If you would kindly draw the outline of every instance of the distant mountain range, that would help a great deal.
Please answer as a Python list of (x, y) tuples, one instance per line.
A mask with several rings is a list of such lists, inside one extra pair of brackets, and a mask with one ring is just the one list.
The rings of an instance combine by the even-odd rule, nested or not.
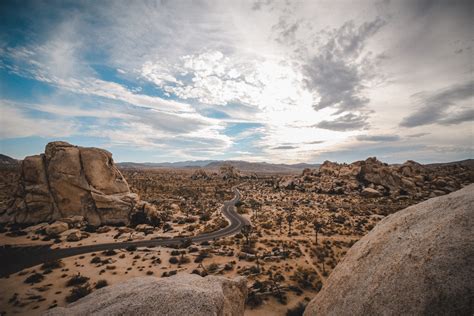
[(231, 160), (227, 161), (207, 160), (200, 160), (198, 161), (188, 161), (169, 163), (139, 163), (127, 162), (117, 163), (118, 167), (123, 168), (134, 168), (138, 169), (155, 168), (202, 168), (217, 171), (223, 164), (229, 164), (240, 171), (252, 173), (298, 173), (307, 168), (318, 168), (321, 164), (309, 164), (305, 163), (293, 164), (275, 164), (263, 162), (258, 162), (236, 161)]
[(21, 162), (20, 161), (5, 155), (1, 154), (0, 155), (0, 165), (4, 166), (7, 165), (17, 165)]

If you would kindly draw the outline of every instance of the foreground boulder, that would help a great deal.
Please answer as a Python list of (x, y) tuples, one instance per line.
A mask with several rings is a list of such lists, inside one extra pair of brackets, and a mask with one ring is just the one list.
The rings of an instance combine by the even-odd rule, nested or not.
[(127, 182), (115, 165), (111, 153), (103, 149), (79, 147), (65, 142), (52, 142), (47, 145), (44, 154), (26, 157), (22, 163), (20, 184), (14, 202), (8, 210), (0, 216), (0, 222), (13, 222), (23, 224), (33, 224), (78, 216), (82, 216), (89, 224), (97, 226), (104, 224), (129, 224), (132, 212), (142, 211), (145, 205), (136, 194), (130, 192)]
[(146, 277), (134, 278), (122, 283), (100, 289), (65, 308), (60, 307), (47, 311), (44, 315), (165, 315), (169, 316), (198, 315), (206, 316), (211, 315), (224, 315), (232, 316), (243, 315), (247, 289), (245, 278), (241, 277), (232, 280), (227, 278), (214, 276), (202, 277), (195, 274), (179, 274), (172, 277), (159, 279), (154, 277)]
[(343, 261), (338, 264), (328, 279), (322, 291), (307, 305), (305, 316), (312, 315), (472, 315), (474, 308), (473, 294), (474, 290), (474, 183), (467, 187), (445, 196), (431, 199), (422, 203), (407, 208), (385, 218), (368, 234), (356, 243), (348, 252)]

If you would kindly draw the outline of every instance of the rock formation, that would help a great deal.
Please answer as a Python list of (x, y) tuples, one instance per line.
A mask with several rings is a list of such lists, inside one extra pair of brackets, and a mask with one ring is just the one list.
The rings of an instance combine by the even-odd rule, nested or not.
[(132, 213), (146, 211), (148, 215), (153, 215), (153, 210), (147, 203), (140, 201), (138, 196), (130, 191), (128, 184), (120, 172), (115, 166), (110, 152), (102, 149), (75, 146), (65, 142), (52, 142), (47, 145), (44, 154), (26, 157), (22, 162), (20, 183), (14, 203), (0, 218), (0, 222), (12, 222), (24, 224), (32, 224), (60, 219), (72, 216), (83, 216), (90, 225), (112, 224), (128, 224)]
[[(349, 164), (340, 164), (328, 161), (324, 162), (318, 170), (305, 169), (301, 176), (292, 178), (288, 177), (282, 178), (279, 184), (280, 188), (312, 191), (320, 193), (341, 194), (361, 193), (368, 188), (363, 195), (369, 197), (377, 197), (386, 195), (395, 196), (403, 195), (408, 196), (431, 197), (452, 192), (461, 188), (463, 184), (474, 183), (474, 167), (464, 164), (457, 164), (433, 166), (425, 166), (413, 161), (408, 161), (401, 165), (388, 165), (372, 157), (363, 161), (359, 161)], [(379, 192), (378, 195), (374, 190)]]
[(442, 197), (438, 197), (407, 208), (383, 219), (371, 232), (356, 243), (348, 252), (343, 261), (338, 264), (326, 282), (321, 292), (309, 304), (305, 312), (305, 316), (312, 315), (471, 315), (474, 311), (474, 229), (474, 183), (465, 188)]
[(204, 277), (194, 274), (180, 274), (167, 278), (144, 277), (131, 279), (125, 282), (98, 290), (65, 308), (60, 307), (47, 311), (44, 315), (163, 315), (174, 316), (193, 315), (197, 316), (220, 315), (232, 316), (243, 315), (247, 290), (245, 278), (241, 277), (232, 280), (224, 277), (210, 276)]

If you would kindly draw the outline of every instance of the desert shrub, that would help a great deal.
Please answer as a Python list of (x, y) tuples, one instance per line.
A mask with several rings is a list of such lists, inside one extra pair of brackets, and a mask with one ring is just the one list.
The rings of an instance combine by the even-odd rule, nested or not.
[(169, 253), (173, 256), (177, 256), (181, 254), (180, 251), (176, 250), (173, 250)]
[(314, 289), (315, 288), (314, 284), (318, 279), (317, 274), (313, 271), (309, 269), (305, 269), (301, 267), (298, 267), (296, 271), (294, 273), (291, 279), (298, 283), (299, 286), (303, 288), (310, 288)]
[(90, 263), (94, 264), (98, 264), (102, 262), (100, 257), (96, 256), (92, 258), (90, 262)]
[(91, 289), (89, 284), (87, 283), (81, 286), (77, 286), (73, 288), (68, 296), (66, 296), (66, 302), (70, 303), (74, 302), (83, 297), (91, 293)]
[(117, 254), (118, 253), (114, 250), (107, 250), (102, 253), (106, 256), (113, 256)]
[(40, 268), (42, 270), (50, 270), (57, 269), (63, 267), (63, 264), (61, 260), (56, 260), (48, 262), (47, 262), (43, 264)]
[(34, 273), (25, 279), (24, 283), (29, 284), (33, 284), (41, 282), (44, 278), (44, 275), (39, 273)]
[(173, 256), (169, 258), (169, 263), (173, 264), (177, 264), (179, 261), (177, 257)]
[(212, 273), (216, 272), (219, 267), (220, 266), (216, 263), (211, 263), (207, 268), (206, 270), (210, 273)]
[(246, 300), (246, 305), (250, 307), (251, 308), (255, 308), (261, 305), (263, 302), (262, 298), (254, 292), (250, 292)]
[(190, 259), (189, 258), (185, 256), (181, 256), (179, 259), (179, 264), (186, 264), (190, 262)]
[(188, 252), (188, 253), (192, 253), (200, 251), (199, 250), (199, 248), (195, 247), (189, 247)]
[(108, 286), (108, 282), (107, 281), (102, 279), (103, 280), (98, 280), (95, 286), (96, 289), (98, 289)]
[(79, 274), (75, 274), (77, 275), (74, 275), (67, 281), (66, 286), (73, 286), (82, 284), (86, 283), (89, 279), (88, 277), (83, 276)]
[(92, 225), (86, 224), (88, 225), (86, 225), (84, 230), (89, 233), (95, 233), (97, 231), (97, 227)]
[(298, 305), (293, 308), (287, 310), (286, 315), (287, 316), (302, 316), (305, 310), (306, 306), (307, 305), (301, 302)]
[(295, 294), (299, 296), (299, 295), (303, 294), (303, 290), (300, 290), (302, 289), (296, 286), (291, 285), (287, 288), (289, 288), (289, 290), (293, 291)]

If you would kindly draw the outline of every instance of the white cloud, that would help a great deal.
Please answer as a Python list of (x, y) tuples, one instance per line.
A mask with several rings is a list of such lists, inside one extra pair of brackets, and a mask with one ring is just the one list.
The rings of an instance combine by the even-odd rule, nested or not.
[(33, 117), (29, 116), (25, 111), (17, 107), (16, 103), (12, 103), (5, 100), (0, 100), (0, 138), (13, 138), (34, 136), (45, 137), (67, 137), (76, 134), (78, 131), (78, 124), (72, 120), (59, 120)]

